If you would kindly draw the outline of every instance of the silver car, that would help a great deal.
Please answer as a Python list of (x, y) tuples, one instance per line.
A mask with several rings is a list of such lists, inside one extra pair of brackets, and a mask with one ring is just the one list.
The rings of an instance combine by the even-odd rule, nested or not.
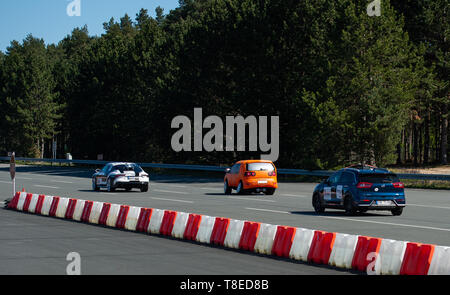
[(108, 192), (112, 192), (119, 187), (129, 191), (134, 188), (139, 188), (143, 192), (147, 192), (149, 187), (149, 175), (138, 165), (134, 163), (120, 162), (107, 163), (101, 170), (96, 168), (96, 173), (92, 177), (92, 188), (94, 191), (98, 191), (102, 188), (106, 188)]

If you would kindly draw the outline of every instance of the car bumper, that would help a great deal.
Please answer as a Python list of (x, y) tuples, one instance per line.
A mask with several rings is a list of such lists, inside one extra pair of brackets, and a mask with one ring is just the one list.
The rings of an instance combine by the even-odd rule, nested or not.
[[(405, 207), (406, 205), (405, 200), (397, 200), (393, 199), (395, 200), (371, 200), (370, 202), (364, 203), (359, 203), (358, 206), (360, 208), (364, 208), (368, 210), (390, 210), (395, 209), (401, 207)], [(381, 202), (385, 202), (387, 201), (391, 202), (390, 203), (390, 204), (381, 203)]]
[(244, 180), (244, 189), (249, 189), (268, 188), (275, 188), (275, 190), (278, 186), (277, 181), (275, 181), (271, 179), (265, 179), (263, 180)]
[(144, 186), (149, 184), (149, 182), (147, 181), (132, 181), (134, 182), (128, 181), (118, 181), (114, 183), (114, 187), (117, 188), (140, 188)]

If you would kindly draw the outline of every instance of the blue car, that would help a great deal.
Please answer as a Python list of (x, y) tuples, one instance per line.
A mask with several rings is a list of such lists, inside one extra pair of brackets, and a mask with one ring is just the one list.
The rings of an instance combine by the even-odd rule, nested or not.
[(340, 170), (331, 175), (327, 180), (323, 181), (315, 187), (312, 198), (312, 204), (316, 213), (324, 213), (326, 208), (339, 209), (344, 209), (346, 215), (354, 215), (358, 212), (365, 212), (369, 210), (389, 210), (395, 216), (401, 215), (406, 204), (404, 188), (404, 184), (400, 182), (396, 174), (391, 172), (387, 169), (383, 169), (372, 166), (354, 165)]

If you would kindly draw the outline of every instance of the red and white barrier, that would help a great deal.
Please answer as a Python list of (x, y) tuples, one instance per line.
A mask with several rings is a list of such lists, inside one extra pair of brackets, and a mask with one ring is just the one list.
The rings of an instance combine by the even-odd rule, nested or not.
[(200, 224), (196, 238), (197, 243), (198, 242), (205, 243), (210, 243), (211, 235), (214, 225), (215, 221), (215, 217), (214, 217), (203, 215)]
[(172, 232), (172, 236), (179, 239), (183, 239), (184, 234), (189, 216), (189, 213), (182, 212), (178, 212), (178, 215), (175, 221), (174, 226)]
[(274, 255), (319, 264), (328, 264), (335, 267), (365, 271), (370, 274), (397, 275), (450, 275), (450, 247), (430, 245), (370, 237), (275, 225), (181, 212), (98, 202), (55, 196), (49, 196), (18, 192), (8, 204), (8, 208), (31, 213), (86, 222), (151, 234), (157, 234), (222, 246), (270, 255)]
[(296, 260), (307, 261), (310, 247), (314, 234), (314, 230), (299, 228), (297, 228), (291, 248), (289, 255), (289, 257)]
[(376, 274), (391, 275), (398, 275), (402, 264), (403, 258), (406, 248), (407, 242), (403, 241), (399, 241), (387, 239), (383, 239), (380, 248), (378, 256), (376, 260), (375, 269)]
[(450, 247), (439, 246), (435, 246), (434, 253), (432, 259), (431, 264), (428, 271), (428, 275), (450, 275)]
[(330, 257), (329, 261), (329, 265), (334, 266), (341, 268), (345, 268), (350, 269), (352, 266), (352, 262), (354, 254), (355, 249), (358, 241), (358, 237), (359, 236), (355, 235), (336, 233), (336, 237)]
[(241, 236), (244, 225), (244, 221), (240, 220), (235, 220), (231, 219), (230, 222), (226, 236), (224, 241), (224, 245), (225, 247), (238, 249)]
[(151, 217), (149, 225), (148, 230), (151, 234), (159, 234), (162, 221), (164, 214), (164, 210), (156, 209), (154, 209)]
[(259, 233), (254, 246), (254, 251), (261, 254), (265, 254), (270, 255), (272, 251), (272, 248), (275, 236), (277, 230), (277, 226), (275, 225), (268, 224), (262, 223), (260, 227)]
[(140, 214), (141, 210), (141, 207), (137, 207), (133, 206), (131, 207), (130, 207), (127, 218), (125, 224), (125, 228), (128, 230), (135, 231)]

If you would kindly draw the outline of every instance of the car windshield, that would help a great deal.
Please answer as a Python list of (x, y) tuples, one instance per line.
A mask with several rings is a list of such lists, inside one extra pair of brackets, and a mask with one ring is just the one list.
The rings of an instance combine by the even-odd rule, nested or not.
[(384, 173), (382, 174), (362, 174), (358, 177), (360, 177), (360, 182), (377, 183), (388, 183), (399, 182), (398, 178), (395, 174), (391, 173)]
[(133, 171), (137, 173), (139, 173), (143, 171), (141, 167), (135, 164), (124, 165), (120, 164), (122, 165), (118, 165), (114, 166), (113, 170), (118, 170), (122, 173), (126, 171)]
[(247, 171), (272, 171), (274, 170), (274, 166), (270, 163), (250, 163), (248, 164), (247, 165)]

